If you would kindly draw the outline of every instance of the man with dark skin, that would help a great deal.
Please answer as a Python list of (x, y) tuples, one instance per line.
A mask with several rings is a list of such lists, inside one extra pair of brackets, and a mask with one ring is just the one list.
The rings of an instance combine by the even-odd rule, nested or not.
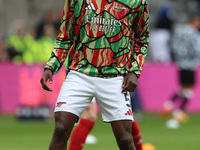
[(120, 150), (136, 150), (133, 142), (132, 133), (132, 125), (133, 117), (130, 102), (130, 97), (129, 92), (133, 92), (137, 86), (137, 80), (143, 67), (144, 61), (146, 56), (149, 39), (148, 12), (148, 8), (146, 0), (124, 0), (120, 1), (110, 0), (105, 1), (103, 0), (66, 0), (64, 9), (63, 18), (60, 28), (60, 32), (57, 38), (56, 44), (51, 56), (44, 69), (43, 75), (40, 81), (43, 88), (48, 91), (54, 91), (47, 84), (48, 80), (52, 84), (53, 74), (57, 73), (68, 56), (69, 58), (69, 72), (62, 86), (56, 103), (54, 116), (55, 118), (55, 127), (49, 150), (67, 150), (67, 143), (74, 125), (77, 121), (94, 97), (97, 101), (101, 110), (103, 121), (111, 123), (112, 129), (116, 139), (118, 146)]
[[(80, 117), (67, 112), (56, 112), (55, 115), (56, 128), (55, 129), (52, 141), (51, 140), (50, 150), (58, 150), (56, 149), (62, 150), (66, 150), (66, 141), (65, 141), (67, 138), (68, 140), (74, 125)], [(136, 150), (133, 141), (131, 133), (132, 125), (132, 121), (122, 121), (124, 122), (118, 121), (113, 121), (115, 122), (111, 122), (112, 127), (118, 144), (120, 148), (120, 150)], [(125, 91), (134, 92), (136, 87), (137, 87), (137, 78), (135, 74), (134, 73), (130, 73), (125, 76), (124, 81), (122, 87), (122, 93)], [(43, 74), (42, 78), (41, 79), (42, 88), (48, 91), (54, 91), (46, 84), (49, 79), (50, 84), (52, 84), (53, 80), (52, 81), (53, 75), (53, 74), (51, 70), (46, 69)], [(124, 134), (124, 136), (128, 136), (122, 139), (121, 134)], [(126, 142), (130, 142), (130, 146), (128, 146)]]

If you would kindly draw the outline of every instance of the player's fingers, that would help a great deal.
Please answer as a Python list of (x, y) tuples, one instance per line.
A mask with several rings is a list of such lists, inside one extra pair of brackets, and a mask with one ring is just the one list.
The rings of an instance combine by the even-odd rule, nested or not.
[(122, 85), (122, 92), (121, 90), (122, 93), (126, 91), (127, 89), (126, 85), (127, 87), (127, 78), (125, 77), (123, 82)]
[(121, 92), (123, 93), (127, 91), (127, 89), (128, 88), (124, 87)]
[(134, 92), (136, 88), (137, 87), (133, 85), (129, 87), (128, 90), (130, 92)]
[(134, 92), (137, 86), (135, 83), (131, 82), (129, 82), (127, 89), (129, 92)]
[(50, 76), (49, 79), (49, 83), (52, 84), (53, 83), (52, 76)]
[(122, 88), (124, 88), (126, 86), (127, 82), (127, 78), (125, 76), (123, 83), (122, 84)]
[(43, 84), (42, 87), (43, 89), (49, 91), (54, 91), (50, 88), (45, 84)]
[(126, 91), (128, 91), (130, 84), (129, 86), (129, 82), (127, 82), (127, 79), (123, 87), (122, 88), (122, 93)]
[(49, 91), (54, 91), (50, 88), (49, 88), (47, 84), (46, 84), (48, 79), (43, 77), (43, 79), (42, 77), (40, 81), (42, 85), (42, 87), (43, 89)]

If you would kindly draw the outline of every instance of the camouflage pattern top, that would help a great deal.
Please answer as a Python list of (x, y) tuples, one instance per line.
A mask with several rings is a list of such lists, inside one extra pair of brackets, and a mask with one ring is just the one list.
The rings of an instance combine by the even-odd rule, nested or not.
[(200, 35), (197, 28), (196, 28), (189, 24), (185, 24), (187, 25), (182, 25), (175, 28), (173, 36), (172, 35), (171, 45), (174, 58), (175, 61), (178, 67), (182, 70), (186, 70), (195, 71), (200, 61)]
[(63, 17), (60, 28), (60, 32), (57, 38), (55, 46), (50, 58), (45, 67), (51, 69), (54, 74), (59, 71), (67, 56), (69, 56), (69, 69), (77, 71), (91, 76), (102, 77), (112, 77), (125, 75), (129, 72), (134, 72), (139, 78), (147, 52), (147, 49), (149, 41), (149, 25), (148, 6), (146, 0), (66, 0), (63, 13)]

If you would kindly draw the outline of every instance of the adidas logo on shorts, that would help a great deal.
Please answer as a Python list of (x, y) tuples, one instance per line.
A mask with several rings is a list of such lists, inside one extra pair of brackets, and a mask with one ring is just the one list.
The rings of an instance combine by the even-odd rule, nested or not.
[(131, 116), (132, 114), (132, 112), (130, 108), (127, 112), (127, 113), (124, 114), (127, 115)]

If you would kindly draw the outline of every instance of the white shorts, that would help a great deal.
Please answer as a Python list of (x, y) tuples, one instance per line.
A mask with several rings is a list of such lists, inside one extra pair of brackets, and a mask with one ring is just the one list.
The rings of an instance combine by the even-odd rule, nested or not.
[(80, 116), (90, 103), (94, 97), (97, 101), (101, 110), (102, 116), (104, 122), (109, 122), (119, 120), (132, 120), (133, 122), (133, 118), (131, 106), (131, 101), (129, 92), (121, 93), (122, 89), (123, 77), (106, 78), (94, 77), (83, 74), (76, 71), (70, 70), (61, 88), (56, 104), (55, 108), (55, 112), (62, 111), (64, 111), (72, 113), (80, 117)]

